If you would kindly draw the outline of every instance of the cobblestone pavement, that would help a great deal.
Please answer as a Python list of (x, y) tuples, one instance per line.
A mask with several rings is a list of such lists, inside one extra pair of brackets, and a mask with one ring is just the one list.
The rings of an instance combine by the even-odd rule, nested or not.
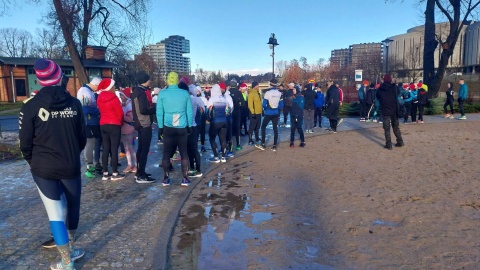
[[(181, 208), (198, 179), (192, 178), (193, 186), (186, 188), (180, 186), (180, 166), (175, 162), (175, 171), (172, 176), (173, 185), (164, 189), (159, 180), (152, 184), (136, 184), (131, 174), (119, 182), (102, 181), (100, 177), (92, 179), (83, 178), (82, 203), (77, 245), (87, 250), (85, 256), (76, 261), (76, 269), (164, 269), (167, 262), (168, 245), (176, 221)], [(22, 160), (3, 163), (0, 170), (2, 177), (0, 188), (1, 207), (0, 212), (0, 269), (49, 269), (50, 262), (59, 260), (57, 249), (43, 249), (40, 244), (51, 237), (48, 218), (33, 181), (27, 163)], [(156, 137), (154, 134), (147, 169), (154, 177), (159, 178), (163, 171), (157, 166), (161, 158), (162, 146), (156, 146)], [(361, 123), (355, 118), (346, 118), (338, 129), (340, 131), (382, 126), (377, 123)], [(284, 127), (280, 129), (279, 142), (289, 142), (289, 129)], [(458, 121), (443, 118), (442, 116), (425, 116), (425, 122)], [(255, 148), (246, 146), (247, 138), (242, 136), (243, 149), (236, 154), (245, 155)], [(210, 152), (202, 156), (204, 176), (212, 166), (206, 161)], [(317, 128), (317, 132), (306, 135), (308, 142), (308, 137), (327, 134), (329, 132)], [(468, 114), (468, 121), (480, 121), (480, 114)], [(126, 164), (126, 159), (120, 159), (123, 168)], [(273, 139), (269, 133), (267, 144)], [(324, 127), (328, 125), (325, 119)]]

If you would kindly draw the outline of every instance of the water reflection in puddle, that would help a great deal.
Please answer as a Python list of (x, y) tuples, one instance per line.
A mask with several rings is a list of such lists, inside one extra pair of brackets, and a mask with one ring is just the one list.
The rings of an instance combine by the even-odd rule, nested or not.
[(272, 214), (270, 213), (261, 212), (257, 212), (252, 214), (252, 224), (256, 224), (254, 225), (270, 220), (272, 218)]

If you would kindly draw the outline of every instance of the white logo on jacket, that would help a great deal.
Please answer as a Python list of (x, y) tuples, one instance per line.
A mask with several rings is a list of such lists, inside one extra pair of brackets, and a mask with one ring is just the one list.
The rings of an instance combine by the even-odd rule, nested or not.
[(45, 109), (43, 108), (42, 107), (39, 111), (38, 115), (41, 120), (44, 121), (48, 121), (50, 113)]

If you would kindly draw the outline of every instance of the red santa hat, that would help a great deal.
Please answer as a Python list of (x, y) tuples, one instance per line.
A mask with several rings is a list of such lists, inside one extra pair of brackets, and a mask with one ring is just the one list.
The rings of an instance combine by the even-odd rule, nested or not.
[(243, 83), (240, 85), (240, 89), (244, 89), (248, 88), (247, 84)]
[(102, 79), (98, 86), (98, 91), (108, 91), (114, 86), (115, 82), (114, 80), (109, 78), (104, 78), (106, 79)]

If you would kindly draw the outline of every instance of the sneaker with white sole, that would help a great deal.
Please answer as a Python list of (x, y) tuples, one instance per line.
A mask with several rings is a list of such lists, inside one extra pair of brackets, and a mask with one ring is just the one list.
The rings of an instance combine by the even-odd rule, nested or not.
[(226, 161), (226, 157), (221, 157), (220, 160), (220, 162), (225, 163)]
[(57, 247), (56, 246), (54, 239), (53, 238), (51, 239), (46, 241), (41, 244), (42, 246), (43, 247), (48, 249), (53, 248)]
[(170, 186), (171, 184), (170, 178), (169, 177), (165, 177), (167, 178), (164, 178), (162, 182), (162, 186)]
[(85, 250), (81, 248), (75, 248), (74, 248), (72, 253), (71, 251), (71, 260), (74, 261), (81, 258), (85, 255)]
[(465, 115), (463, 115), (457, 119), (461, 120), (466, 120), (467, 119)]
[(191, 181), (186, 177), (182, 179), (181, 186), (183, 186), (188, 187), (191, 183)]
[(74, 266), (74, 262), (72, 261), (71, 260), (70, 264), (66, 265), (61, 261), (59, 262), (51, 263), (50, 268), (52, 270), (75, 270)]
[(108, 181), (110, 178), (110, 174), (108, 172), (104, 172), (102, 176), (102, 180), (104, 181)]
[(275, 144), (274, 146), (272, 146), (271, 150), (274, 152), (278, 151), (277, 150), (277, 148)]
[(150, 177), (151, 176), (135, 176), (135, 179), (136, 183), (142, 184), (153, 183), (155, 182), (155, 179)]
[(255, 147), (263, 151), (263, 150), (267, 149), (266, 148), (265, 144), (256, 144)]
[(221, 160), (217, 157), (213, 157), (209, 159), (210, 162), (215, 163), (219, 163), (220, 161)]
[(117, 181), (122, 179), (126, 176), (122, 174), (121, 174), (117, 172), (118, 173), (113, 173), (111, 177), (110, 178), (111, 181)]

